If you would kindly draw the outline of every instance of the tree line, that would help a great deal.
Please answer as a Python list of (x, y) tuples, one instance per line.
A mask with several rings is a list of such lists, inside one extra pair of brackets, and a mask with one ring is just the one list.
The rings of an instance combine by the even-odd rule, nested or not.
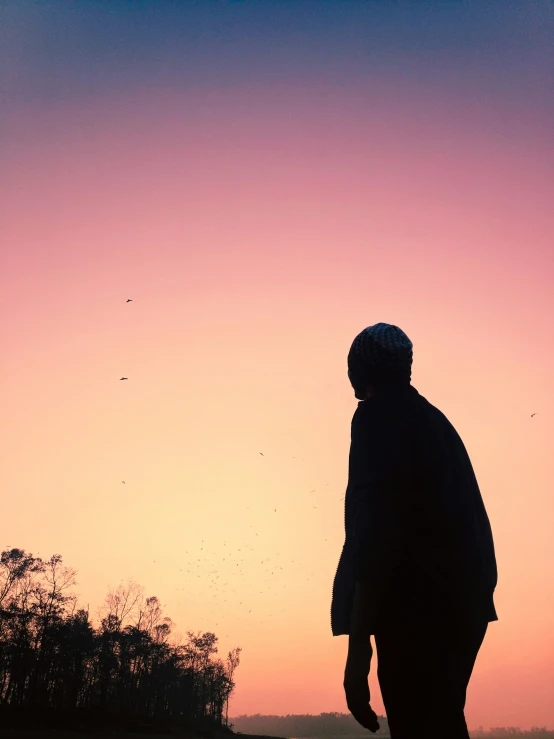
[[(358, 737), (367, 739), (368, 731), (359, 724), (350, 713), (324, 712), (317, 715), (303, 714), (271, 715), (240, 715), (232, 718), (234, 730), (242, 733), (260, 735), (280, 737), (291, 737), (311, 739), (354, 739)], [(389, 732), (387, 719), (383, 716), (379, 716), (380, 729), (374, 736), (388, 736)]]
[(216, 657), (218, 636), (210, 632), (195, 634), (188, 630), (185, 644), (172, 638), (174, 623), (163, 612), (159, 599), (155, 596), (145, 597), (143, 588), (131, 580), (109, 592), (99, 612), (99, 625), (93, 625), (88, 608), (77, 607), (77, 596), (70, 590), (76, 583), (76, 571), (64, 565), (60, 554), (55, 554), (46, 561), (18, 548), (8, 548), (0, 554), (0, 706), (39, 713), (48, 709), (70, 712), (80, 709), (99, 709), (114, 714), (184, 720), (207, 720), (219, 726), (228, 726), (228, 702), (235, 686), (233, 675), (240, 662), (240, 646), (230, 651), (225, 662)]

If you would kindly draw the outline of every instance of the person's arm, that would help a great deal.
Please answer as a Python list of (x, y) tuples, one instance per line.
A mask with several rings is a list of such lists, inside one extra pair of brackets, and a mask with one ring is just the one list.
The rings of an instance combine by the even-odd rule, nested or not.
[(349, 636), (349, 650), (353, 648), (357, 650), (368, 646), (371, 654), (370, 632), (371, 598), (371, 590), (368, 582), (362, 582), (357, 580), (350, 623)]

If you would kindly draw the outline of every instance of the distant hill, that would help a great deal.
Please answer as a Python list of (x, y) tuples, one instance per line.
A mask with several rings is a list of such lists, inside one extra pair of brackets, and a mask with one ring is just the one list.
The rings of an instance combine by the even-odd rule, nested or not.
[[(273, 737), (286, 737), (293, 739), (367, 739), (368, 731), (358, 724), (350, 713), (346, 714), (333, 712), (316, 715), (308, 715), (295, 714), (283, 716), (254, 714), (237, 716), (233, 718), (229, 717), (229, 724), (233, 731), (248, 735), (255, 734)], [(379, 715), (380, 730), (372, 736), (381, 737), (389, 737), (388, 723), (385, 717)]]

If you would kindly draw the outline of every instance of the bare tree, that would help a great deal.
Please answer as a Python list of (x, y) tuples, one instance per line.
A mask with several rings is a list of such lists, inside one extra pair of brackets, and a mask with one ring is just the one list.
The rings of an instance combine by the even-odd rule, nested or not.
[(108, 623), (113, 626), (117, 625), (117, 629), (122, 629), (126, 618), (133, 618), (143, 596), (144, 588), (130, 578), (126, 583), (122, 583), (114, 590), (110, 590), (99, 612), (102, 620), (106, 619)]
[(240, 663), (240, 654), (243, 648), (237, 647), (235, 649), (228, 652), (227, 659), (227, 674), (229, 681), (229, 690), (226, 696), (226, 711), (225, 722), (228, 726), (228, 703), (230, 694), (234, 686), (233, 679), (234, 672)]
[(15, 548), (1, 552), (0, 559), (0, 610), (4, 601), (10, 594), (15, 585), (28, 574), (40, 569), (42, 563), (40, 559), (34, 558), (32, 554), (28, 554), (22, 549)]

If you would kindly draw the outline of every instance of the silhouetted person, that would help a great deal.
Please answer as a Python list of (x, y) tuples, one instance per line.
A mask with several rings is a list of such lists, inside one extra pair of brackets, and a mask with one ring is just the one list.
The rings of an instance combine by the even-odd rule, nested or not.
[[(377, 673), (392, 739), (418, 739), (433, 736), (449, 739), (469, 739), (464, 713), (467, 686), (489, 622), (498, 620), (493, 600), (497, 571), (492, 532), (471, 462), (461, 438), (446, 417), (411, 385), (412, 343), (397, 326), (382, 323), (366, 328), (355, 338), (348, 356), (348, 375), (359, 403), (352, 420), (348, 483), (345, 499), (345, 541), (332, 587), (331, 624), (333, 636), (350, 635), (344, 685), (348, 708), (359, 723), (374, 732), (379, 726), (371, 705), (367, 678), (372, 654), (370, 635), (374, 635), (378, 659)], [(425, 724), (428, 716), (434, 727)]]

